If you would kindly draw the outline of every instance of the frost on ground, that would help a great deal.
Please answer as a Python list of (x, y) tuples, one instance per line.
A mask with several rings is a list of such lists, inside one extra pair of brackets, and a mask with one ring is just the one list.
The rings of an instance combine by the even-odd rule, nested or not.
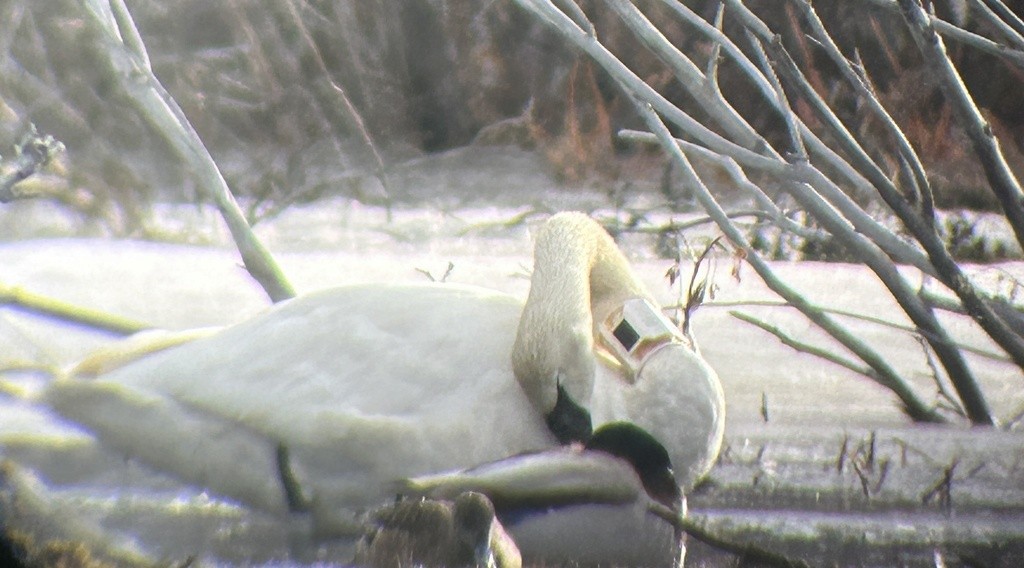
[[(736, 309), (775, 323), (798, 339), (826, 346), (832, 344), (794, 311), (769, 304), (777, 300), (749, 270), (732, 275), (733, 259), (721, 258), (712, 263), (713, 300), (697, 311), (693, 325), (704, 355), (720, 374), (728, 401), (727, 448), (708, 482), (689, 498), (692, 515), (720, 533), (806, 558), (882, 566), (897, 558), (912, 564), (934, 565), (934, 554), (991, 559), (1024, 556), (1024, 433), (947, 427), (920, 427), (909, 424), (889, 392), (854, 373), (784, 346), (768, 334), (729, 315)], [(337, 558), (338, 550), (302, 545), (302, 526), (250, 510), (194, 488), (184, 487), (128, 457), (111, 454), (83, 431), (30, 402), (31, 392), (50, 377), (42, 370), (4, 373), (5, 395), (0, 396), (0, 446), (4, 455), (23, 468), (6, 469), (0, 510), (39, 511), (28, 523), (42, 537), (58, 533), (88, 542), (102, 555), (136, 553), (139, 558), (181, 560), (193, 556), (216, 563), (259, 562), (288, 558), (302, 562)], [(347, 283), (419, 281), (448, 274), (447, 281), (483, 286), (525, 297), (531, 256), (530, 222), (502, 225), (526, 210), (509, 207), (469, 206), (442, 212), (435, 208), (397, 209), (389, 222), (383, 210), (342, 201), (297, 206), (256, 228), (300, 293)], [(0, 245), (1, 283), (171, 329), (231, 324), (261, 311), (269, 302), (247, 275), (208, 213), (167, 206), (166, 216), (205, 230), (207, 246), (78, 238), (27, 239)], [(7, 308), (0, 312), (1, 367), (9, 370), (27, 363), (56, 372), (96, 348), (117, 340), (111, 336)], [(875, 279), (858, 265), (776, 262), (779, 275), (821, 305), (905, 326), (909, 323)], [(998, 417), (1008, 420), (1024, 407), (1024, 379), (1017, 368), (993, 355), (999, 352), (967, 319), (944, 315), (955, 338), (978, 352), (968, 356)], [(880, 352), (924, 394), (937, 391), (925, 352), (911, 333), (872, 321), (845, 317), (843, 321)], [(664, 278), (672, 261), (657, 257), (651, 237), (625, 236), (624, 246), (642, 277), (667, 306), (677, 301), (679, 291)], [(1007, 277), (1024, 275), (1024, 263), (1009, 263), (975, 270), (994, 287), (1006, 285)], [(691, 546), (692, 565), (731, 565), (727, 556), (700, 545)]]

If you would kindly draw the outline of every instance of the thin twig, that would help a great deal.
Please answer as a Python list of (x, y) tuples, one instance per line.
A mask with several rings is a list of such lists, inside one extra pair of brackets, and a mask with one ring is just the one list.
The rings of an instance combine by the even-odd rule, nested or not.
[(876, 382), (880, 382), (877, 374), (871, 368), (848, 359), (826, 349), (795, 339), (780, 328), (756, 317), (739, 311), (729, 311), (730, 315), (740, 320), (751, 324), (773, 335), (784, 344), (798, 351), (812, 355), (828, 361), (871, 379)]
[[(826, 313), (847, 318), (863, 321), (917, 335), (921, 332), (914, 326), (897, 323), (886, 319), (861, 313), (818, 305), (818, 309)], [(783, 300), (742, 300), (740, 301), (720, 301), (706, 302), (705, 306), (714, 308), (749, 307), (755, 306), (774, 307), (796, 307)], [(973, 346), (954, 340), (951, 344), (966, 352), (995, 361), (1006, 363), (1013, 363), (1010, 359), (1003, 354)]]
[(21, 288), (0, 284), (0, 304), (35, 314), (51, 317), (117, 335), (128, 335), (151, 328), (150, 325), (134, 320), (69, 303), (61, 300), (30, 292)]
[[(720, 67), (722, 44), (715, 42), (708, 60), (707, 69), (705, 73), (708, 84), (714, 89), (716, 97), (723, 97), (718, 80), (718, 71)], [(720, 33), (723, 27), (725, 7), (724, 3), (719, 2), (714, 21), (714, 26)]]
[(810, 564), (800, 559), (790, 557), (783, 554), (766, 549), (752, 543), (739, 543), (726, 539), (710, 530), (691, 515), (679, 519), (680, 527), (687, 535), (716, 549), (730, 553), (739, 558), (745, 563), (749, 563), (780, 568), (809, 568)]
[(415, 268), (415, 271), (427, 277), (430, 282), (438, 282), (445, 283), (453, 271), (455, 266), (453, 262), (449, 261), (445, 271), (440, 278), (436, 278), (430, 270), (421, 268)]
[(688, 287), (683, 313), (682, 331), (685, 336), (692, 338), (691, 331), (691, 327), (692, 315), (703, 302), (707, 291), (707, 276), (698, 284), (697, 277), (701, 267), (707, 261), (712, 250), (720, 243), (722, 236), (718, 236), (707, 244), (701, 253), (694, 262)]
[(497, 229), (507, 230), (521, 226), (534, 217), (551, 215), (552, 211), (546, 207), (535, 207), (517, 214), (508, 219), (496, 221), (487, 221), (469, 225), (459, 230), (456, 234), (461, 237), (474, 232), (482, 232)]
[(780, 103), (780, 111), (783, 117), (791, 148), (788, 156), (786, 156), (787, 162), (805, 162), (809, 160), (806, 148), (800, 132), (799, 121), (794, 110), (790, 104), (780, 81), (774, 70), (770, 64), (761, 41), (747, 27), (745, 31), (757, 60), (758, 65), (762, 68), (764, 74), (771, 84)]
[(927, 505), (937, 498), (939, 505), (947, 516), (952, 513), (953, 503), (952, 494), (955, 470), (958, 465), (958, 460), (954, 459), (944, 470), (941, 478), (921, 496), (921, 504)]
[[(700, 226), (714, 223), (714, 219), (709, 216), (702, 216), (686, 221), (671, 221), (656, 225), (652, 224), (642, 225), (620, 223), (617, 218), (605, 219), (599, 219), (600, 223), (610, 232), (614, 234), (628, 233), (641, 234), (651, 234), (655, 235), (684, 232)], [(769, 219), (769, 215), (761, 210), (742, 210), (726, 213), (730, 219), (738, 219), (746, 217), (753, 217), (759, 219)]]
[(936, 386), (939, 396), (946, 401), (952, 411), (962, 416), (966, 417), (966, 413), (962, 406), (952, 393), (947, 388), (945, 383), (942, 378), (942, 373), (934, 359), (933, 354), (925, 339), (919, 335), (915, 335), (915, 339), (921, 347), (923, 353), (932, 378)]
[[(330, 107), (339, 107), (344, 109), (349, 119), (355, 127), (363, 144), (370, 153), (374, 161), (374, 174), (381, 185), (384, 195), (384, 203), (388, 221), (392, 220), (392, 207), (391, 192), (385, 164), (361, 115), (343, 88), (331, 78), (330, 72), (317, 45), (296, 8), (293, 0), (287, 0), (285, 3), (292, 21), (310, 52), (322, 80), (327, 82), (330, 88), (327, 92), (331, 103)], [(334, 121), (329, 121), (328, 127), (333, 131), (336, 151), (341, 152), (338, 142), (342, 136)]]

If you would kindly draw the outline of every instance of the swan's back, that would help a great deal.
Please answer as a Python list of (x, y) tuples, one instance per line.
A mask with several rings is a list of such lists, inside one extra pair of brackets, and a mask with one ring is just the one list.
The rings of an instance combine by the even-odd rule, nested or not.
[(329, 416), (345, 408), (363, 415), (445, 417), (454, 410), (473, 403), (482, 390), (495, 388), (494, 376), (508, 372), (508, 359), (520, 307), (516, 299), (483, 289), (448, 285), (373, 285), (324, 290), (283, 303), (264, 314), (215, 335), (154, 356), (103, 377), (124, 384), (173, 394), (178, 399), (225, 414), (284, 435), (289, 443), (328, 437), (328, 432), (304, 430), (317, 427), (313, 421), (298, 420), (296, 415)]
[[(338, 498), (353, 499), (352, 492), (370, 502), (387, 493), (391, 481), (412, 475), (467, 466), (550, 445), (554, 441), (513, 377), (509, 360), (521, 307), (517, 299), (485, 289), (447, 284), (377, 285), (328, 289), (288, 301), (259, 316), (206, 338), (155, 354), (104, 375), (95, 381), (95, 388), (129, 388), (136, 391), (169, 396), (192, 411), (240, 423), (268, 440), (288, 445), (302, 476), (321, 481), (344, 494)], [(75, 418), (98, 430), (129, 427), (82, 415)], [(75, 404), (70, 396), (60, 397), (57, 387), (56, 403)], [(138, 440), (140, 446), (154, 441)], [(124, 448), (138, 454), (139, 448)]]

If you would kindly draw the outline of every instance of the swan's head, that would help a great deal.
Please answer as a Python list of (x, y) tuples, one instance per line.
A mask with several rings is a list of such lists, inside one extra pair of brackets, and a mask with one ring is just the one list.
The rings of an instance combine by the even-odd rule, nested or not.
[[(648, 299), (629, 299), (597, 326), (597, 350), (592, 330), (555, 333), (535, 333), (544, 321), (530, 320), (525, 327), (531, 333), (520, 333), (513, 354), (514, 367), (526, 394), (544, 416), (550, 430), (562, 444), (588, 440), (593, 430), (611, 421), (630, 421), (647, 431), (667, 449), (679, 485), (687, 490), (709, 470), (717, 458), (724, 432), (724, 396), (717, 375), (675, 326)], [(598, 358), (611, 362), (620, 372), (608, 373), (596, 371)], [(546, 340), (542, 347), (522, 348), (542, 339)]]
[[(538, 230), (530, 292), (520, 320), (512, 355), (513, 373), (534, 408), (544, 416), (552, 433), (563, 443), (588, 440), (593, 428), (611, 421), (632, 421), (651, 434), (667, 449), (681, 487), (688, 488), (709, 469), (716, 458), (723, 437), (724, 399), (717, 377), (675, 325), (662, 314), (608, 233), (595, 221), (581, 213), (560, 213), (553, 216)], [(609, 381), (598, 376), (595, 353), (609, 355), (626, 372)]]
[(717, 459), (724, 433), (725, 404), (723, 391), (716, 374), (700, 356), (682, 343), (673, 342), (662, 347), (647, 357), (633, 383), (624, 387), (621, 402), (626, 416), (660, 442), (668, 452), (676, 480), (681, 488), (688, 489), (711, 469)]
[(546, 304), (542, 309), (530, 309), (530, 303), (522, 314), (512, 354), (512, 362), (514, 373), (520, 385), (534, 407), (544, 416), (549, 429), (560, 443), (585, 442), (592, 433), (591, 417), (587, 409), (591, 400), (596, 366), (591, 318), (588, 311), (581, 309), (575, 312), (572, 305), (561, 303)]
[(610, 377), (604, 385), (595, 389), (593, 407), (599, 421), (630, 420), (653, 436), (668, 451), (675, 477), (681, 487), (688, 489), (711, 468), (717, 458), (723, 437), (725, 405), (723, 392), (717, 375), (703, 359), (687, 338), (649, 301), (640, 298), (629, 300), (618, 310), (613, 312), (598, 329), (601, 345), (609, 350), (618, 362), (622, 372)]

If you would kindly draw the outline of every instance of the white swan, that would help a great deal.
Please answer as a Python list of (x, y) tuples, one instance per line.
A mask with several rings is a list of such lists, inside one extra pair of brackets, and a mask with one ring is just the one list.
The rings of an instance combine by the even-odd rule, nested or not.
[[(313, 497), (313, 513), (322, 529), (341, 511), (376, 505), (392, 496), (394, 480), (474, 465), (559, 444), (549, 425), (568, 416), (567, 438), (577, 437), (579, 413), (588, 411), (595, 426), (620, 419), (635, 422), (667, 448), (678, 484), (685, 489), (708, 470), (717, 456), (723, 434), (724, 402), (718, 379), (693, 346), (677, 332), (669, 334), (656, 312), (644, 313), (652, 301), (607, 233), (586, 215), (565, 212), (549, 219), (538, 233), (531, 289), (525, 308), (513, 297), (479, 288), (446, 284), (352, 286), (310, 294), (278, 305), (262, 315), (212, 335), (138, 359), (94, 378), (56, 381), (43, 396), (61, 414), (90, 428), (104, 443), (185, 480), (268, 511), (286, 511), (287, 505), (277, 473), (276, 446), (287, 445), (299, 484)], [(614, 370), (597, 358), (601, 337), (626, 364)]]

